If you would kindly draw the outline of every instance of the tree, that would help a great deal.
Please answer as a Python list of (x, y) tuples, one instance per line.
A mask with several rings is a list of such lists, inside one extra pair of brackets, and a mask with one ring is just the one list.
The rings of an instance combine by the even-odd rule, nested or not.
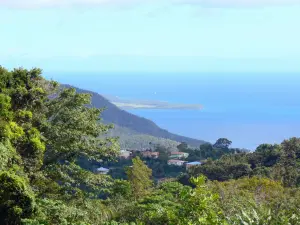
[(0, 116), (0, 136), (2, 143), (6, 143), (6, 146), (10, 146), (15, 149), (18, 155), (22, 160), (22, 165), (24, 166), (24, 170), (30, 174), (30, 175), (38, 171), (42, 165), (45, 148), (45, 142), (39, 128), (47, 119), (44, 114), (45, 110), (45, 102), (49, 93), (55, 89), (56, 83), (54, 82), (47, 82), (42, 78), (40, 69), (24, 70), (26, 69), (19, 68), (9, 72), (0, 66), (0, 107), (2, 112)]
[(233, 142), (225, 138), (221, 138), (219, 139), (218, 139), (214, 145), (213, 146), (213, 147), (218, 148), (224, 149), (228, 149), (229, 147), (232, 143)]
[(32, 217), (36, 211), (36, 208), (34, 195), (31, 189), (23, 178), (14, 174), (7, 172), (0, 172), (0, 224), (6, 224), (17, 225), (21, 224), (22, 219)]
[(167, 149), (164, 147), (159, 145), (159, 146), (156, 147), (156, 151), (159, 152), (159, 156), (158, 159), (162, 161), (166, 161), (165, 162), (169, 159), (169, 154), (168, 149)]
[[(63, 191), (73, 195), (74, 193), (81, 194), (87, 194), (89, 193), (94, 195), (101, 192), (101, 187), (111, 184), (111, 179), (108, 177), (96, 175), (82, 168), (77, 159), (83, 158), (89, 161), (93, 160), (98, 161), (105, 159), (113, 159), (119, 154), (119, 145), (116, 138), (102, 137), (112, 126), (102, 124), (100, 120), (102, 109), (98, 109), (90, 107), (92, 97), (88, 94), (77, 94), (74, 88), (62, 90), (57, 97), (46, 103), (47, 109), (46, 116), (50, 122), (44, 123), (41, 128), (47, 141), (47, 148), (45, 152), (43, 167), (43, 171), (53, 180), (60, 183)], [(39, 179), (37, 176), (35, 180)]]
[(115, 179), (114, 184), (112, 187), (112, 191), (111, 196), (116, 197), (118, 197), (123, 196), (121, 197), (130, 199), (128, 198), (130, 197), (132, 193), (130, 183), (126, 180), (116, 180)]
[(300, 138), (295, 138), (295, 137), (288, 140), (283, 141), (281, 145), (282, 145), (283, 155), (280, 163), (283, 169), (283, 181), (284, 185), (289, 187), (297, 185), (297, 184), (299, 180), (299, 167), (297, 161), (297, 160), (300, 155)]
[[(109, 176), (95, 174), (82, 168), (77, 160), (81, 157), (91, 160), (115, 159), (120, 149), (116, 138), (105, 138), (103, 134), (112, 127), (101, 123), (99, 117), (102, 110), (91, 107), (91, 96), (86, 94), (77, 94), (74, 89), (59, 88), (57, 82), (47, 81), (42, 77), (40, 69), (28, 70), (21, 68), (8, 71), (0, 66), (0, 169), (9, 171), (5, 173), (0, 172), (0, 207), (1, 219), (0, 224), (20, 224), (20, 220), (31, 217), (34, 211), (34, 205), (35, 199), (42, 199), (61, 200), (67, 205), (72, 203), (79, 208), (83, 215), (89, 214), (87, 207), (88, 197), (95, 199), (93, 204), (103, 204), (97, 199), (99, 194), (107, 190), (112, 183)], [(76, 217), (74, 213), (72, 218), (68, 218), (68, 223)]]
[(109, 125), (100, 124), (100, 115), (103, 110), (94, 108), (86, 107), (86, 106), (91, 104), (91, 96), (88, 94), (77, 94), (74, 88), (69, 89), (65, 89), (60, 93), (58, 97), (54, 99), (47, 104), (48, 109), (47, 116), (50, 119), (50, 123), (45, 126), (44, 129), (45, 135), (48, 140), (48, 148), (46, 154), (45, 164), (57, 163), (63, 160), (73, 162), (80, 157), (84, 157), (90, 160), (111, 159), (117, 156), (119, 151), (118, 145), (115, 138), (99, 138), (99, 135), (105, 133), (112, 127)]
[(188, 148), (188, 144), (185, 142), (183, 142), (177, 146), (177, 149), (180, 151), (186, 151)]
[(203, 159), (209, 157), (211, 157), (211, 154), (213, 150), (213, 146), (209, 143), (205, 143), (205, 144), (200, 145), (200, 150), (201, 156), (199, 156)]
[(271, 167), (277, 163), (280, 159), (282, 153), (281, 146), (279, 145), (263, 144), (258, 146), (254, 154), (250, 157), (252, 166), (253, 168), (257, 166), (262, 166)]
[(187, 224), (200, 225), (205, 224), (203, 225), (220, 224), (226, 224), (224, 216), (220, 207), (218, 203), (219, 199), (219, 195), (210, 190), (208, 186), (205, 183), (207, 178), (201, 175), (200, 177), (191, 179), (192, 183), (197, 187), (191, 191), (191, 190), (187, 189), (183, 189), (180, 194), (181, 208), (178, 214), (179, 220), (177, 224), (181, 224), (183, 225)]
[(151, 179), (152, 174), (152, 170), (147, 167), (139, 157), (135, 157), (137, 158), (132, 159), (133, 165), (132, 167), (127, 168), (126, 173), (132, 189), (132, 193), (135, 198), (135, 199), (139, 199), (145, 196), (149, 193), (150, 189), (153, 185), (153, 181)]
[(22, 162), (21, 161), (20, 158), (15, 150), (10, 144), (7, 140), (6, 143), (1, 143), (0, 141), (0, 171), (3, 170), (3, 171), (8, 170), (13, 168), (13, 166), (18, 164)]

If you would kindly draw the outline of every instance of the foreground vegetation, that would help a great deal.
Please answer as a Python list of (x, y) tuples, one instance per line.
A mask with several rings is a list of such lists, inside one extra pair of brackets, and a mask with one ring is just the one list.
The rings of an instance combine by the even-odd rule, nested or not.
[(181, 150), (190, 152), (192, 156), (207, 160), (205, 164), (175, 178), (159, 183), (153, 182), (151, 169), (138, 157), (132, 159), (132, 166), (125, 169), (127, 180), (113, 179), (109, 176), (96, 174), (86, 168), (81, 162), (99, 162), (115, 160), (120, 152), (117, 138), (108, 138), (104, 135), (112, 126), (102, 124), (99, 120), (101, 110), (90, 107), (90, 96), (86, 94), (79, 94), (73, 89), (59, 89), (57, 83), (43, 78), (39, 69), (28, 70), (18, 69), (10, 71), (0, 67), (0, 224), (9, 225), (54, 225), (58, 224), (69, 225), (91, 225), (104, 224), (108, 225), (145, 224), (153, 225), (174, 224), (190, 225), (195, 224), (271, 224), (285, 225), (292, 224), (300, 224), (300, 139), (292, 138), (279, 145), (261, 144), (253, 154), (229, 148), (231, 142), (221, 138), (215, 145), (205, 144), (198, 150), (192, 150), (183, 144), (180, 146)]

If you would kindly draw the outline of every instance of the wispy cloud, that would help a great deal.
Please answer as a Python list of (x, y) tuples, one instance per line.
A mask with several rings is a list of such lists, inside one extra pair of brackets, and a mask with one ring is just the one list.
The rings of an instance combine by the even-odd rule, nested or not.
[(83, 5), (87, 5), (87, 6), (96, 4), (100, 5), (106, 4), (112, 2), (109, 0), (0, 0), (0, 6), (6, 7), (19, 8), (35, 8), (54, 7), (68, 6)]
[(263, 6), (274, 6), (283, 5), (300, 4), (300, 0), (0, 0), (0, 7), (25, 8), (33, 8), (56, 7), (84, 6), (92, 6), (115, 5), (140, 4), (149, 3), (154, 3), (161, 2), (173, 4), (190, 4), (203, 6), (208, 7), (240, 7)]
[(271, 6), (278, 6), (289, 5), (300, 4), (300, 0), (180, 0), (176, 1), (185, 4), (191, 4), (200, 5), (208, 7), (244, 7)]
[(82, 6), (94, 6), (113, 5), (134, 4), (143, 2), (145, 1), (139, 0), (0, 0), (0, 6), (6, 7), (17, 8), (37, 8), (58, 7), (63, 7)]

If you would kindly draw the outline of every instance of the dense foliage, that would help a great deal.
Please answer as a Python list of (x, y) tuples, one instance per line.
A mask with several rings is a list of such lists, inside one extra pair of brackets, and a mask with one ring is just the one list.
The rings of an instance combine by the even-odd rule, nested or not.
[[(43, 78), (39, 69), (26, 70), (21, 68), (10, 71), (0, 67), (0, 224), (9, 225), (96, 225), (100, 224), (113, 225), (166, 225), (186, 225), (245, 224), (249, 225), (270, 224), (287, 225), (300, 224), (300, 138), (292, 138), (277, 145), (262, 144), (252, 153), (239, 149), (230, 148), (231, 141), (224, 138), (219, 139), (214, 145), (204, 144), (196, 149), (191, 149), (188, 144), (183, 142), (177, 146), (178, 150), (189, 153), (188, 161), (201, 160), (203, 164), (187, 170), (183, 167), (172, 167), (167, 165), (169, 149), (158, 145), (152, 147), (161, 154), (158, 159), (141, 159), (137, 154), (131, 159), (115, 162), (120, 150), (117, 138), (110, 138), (105, 135), (112, 126), (102, 124), (99, 118), (102, 110), (91, 107), (90, 94), (77, 93), (73, 88), (59, 88), (56, 82), (48, 81)], [(124, 166), (122, 179), (114, 179), (110, 176), (93, 173), (93, 165)], [(161, 181), (157, 178), (169, 178)]]
[(194, 168), (190, 173), (191, 177), (203, 174), (211, 180), (225, 181), (232, 179), (237, 179), (243, 177), (250, 177), (255, 176), (273, 179), (281, 182), (286, 187), (300, 187), (300, 138), (293, 138), (284, 141), (279, 145), (263, 144), (257, 147), (256, 151), (252, 153), (240, 152), (242, 153), (228, 154), (224, 155), (219, 159), (214, 161), (209, 159), (203, 166)]
[[(62, 210), (72, 210), (66, 206), (73, 203), (74, 211), (68, 216), (72, 217), (77, 214), (85, 215), (90, 204), (95, 204), (92, 200), (105, 190), (112, 182), (111, 178), (95, 174), (82, 168), (77, 162), (81, 156), (89, 160), (98, 160), (115, 158), (120, 150), (118, 144), (114, 138), (98, 138), (107, 131), (111, 126), (100, 124), (99, 117), (101, 110), (89, 107), (90, 101), (90, 94), (77, 94), (74, 89), (67, 89), (59, 90), (57, 82), (49, 82), (42, 77), (39, 69), (26, 70), (21, 68), (10, 71), (0, 67), (0, 157), (0, 184), (0, 217), (1, 224), (20, 224), (23, 219), (34, 219), (35, 223), (39, 223), (39, 219), (52, 221), (55, 213), (46, 212), (52, 208), (58, 212)], [(72, 221), (80, 222), (80, 215), (79, 219), (73, 218)], [(45, 207), (45, 202), (49, 202), (49, 208)], [(100, 200), (97, 204), (101, 206)], [(64, 219), (56, 219), (59, 221)]]

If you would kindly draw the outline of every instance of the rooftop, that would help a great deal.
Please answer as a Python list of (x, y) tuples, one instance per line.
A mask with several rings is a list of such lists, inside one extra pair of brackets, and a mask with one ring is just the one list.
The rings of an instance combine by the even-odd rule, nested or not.
[(102, 167), (95, 169), (99, 172), (108, 172), (109, 170), (109, 169)]
[(201, 162), (188, 162), (190, 163), (186, 163), (189, 165), (201, 165)]

